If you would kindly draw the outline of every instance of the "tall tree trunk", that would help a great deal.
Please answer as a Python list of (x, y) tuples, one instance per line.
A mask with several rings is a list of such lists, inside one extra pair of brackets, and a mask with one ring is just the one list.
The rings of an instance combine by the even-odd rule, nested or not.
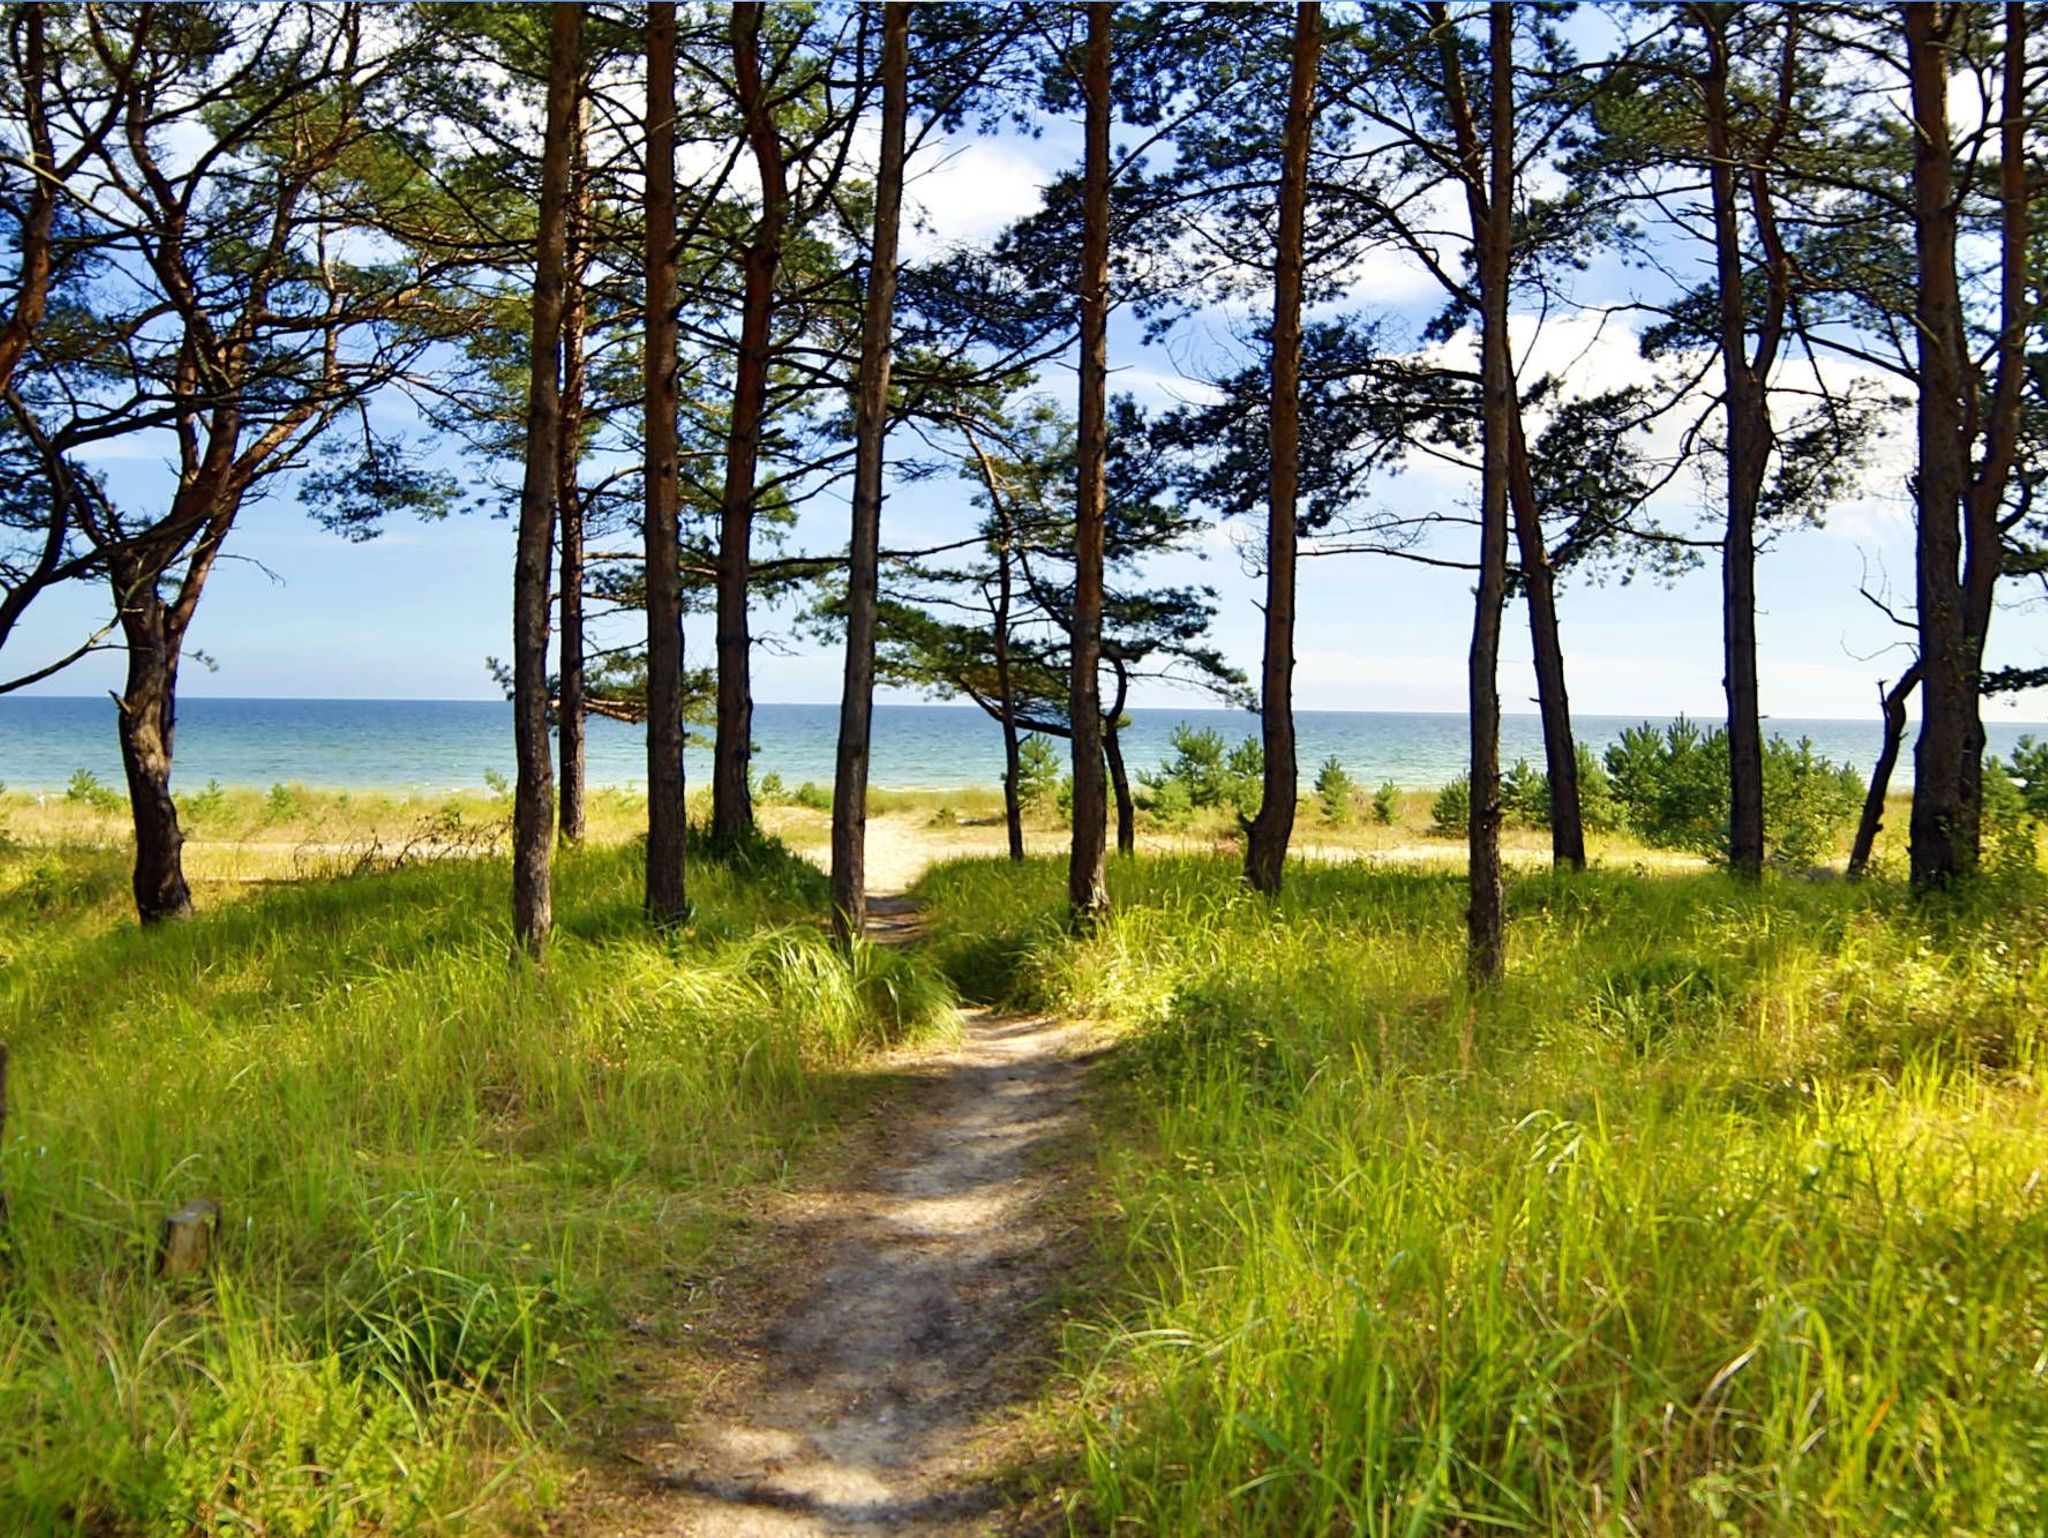
[(1918, 282), (1915, 309), (1918, 355), (1916, 514), (1916, 599), (1922, 698), (1910, 832), (1910, 871), (1916, 888), (1940, 888), (1971, 871), (1975, 844), (1965, 799), (1964, 761), (1971, 751), (1976, 692), (1965, 635), (1960, 512), (1968, 468), (1962, 429), (1966, 389), (1963, 320), (1956, 264), (1957, 227), (1948, 108), (1949, 43), (1959, 9), (1951, 4), (1910, 4), (1903, 8), (1914, 127), (1912, 186)]
[(677, 408), (678, 328), (677, 220), (674, 141), (677, 10), (672, 0), (652, 0), (647, 13), (647, 152), (645, 256), (646, 295), (644, 361), (645, 441), (643, 537), (647, 578), (648, 808), (645, 897), (648, 914), (658, 925), (676, 923), (686, 916), (683, 682), (684, 647), (679, 566)]
[(1278, 894), (1298, 801), (1298, 769), (1292, 698), (1296, 601), (1297, 520), (1305, 210), (1321, 37), (1320, 4), (1302, 3), (1296, 5), (1279, 190), (1269, 421), (1269, 482), (1264, 653), (1261, 679), (1262, 791), (1258, 812), (1246, 828), (1245, 879), (1256, 891)]
[(1698, 7), (1707, 47), (1704, 99), (1727, 433), (1724, 538), (1722, 544), (1724, 683), (1727, 704), (1730, 787), (1728, 856), (1731, 872), (1752, 881), (1761, 877), (1764, 855), (1763, 763), (1755, 597), (1756, 520), (1771, 443), (1763, 378), (1749, 359), (1749, 315), (1737, 199), (1737, 168), (1730, 125), (1728, 7)]
[(905, 5), (881, 6), (883, 119), (855, 420), (856, 447), (849, 563), (847, 643), (837, 749), (831, 836), (831, 886), (835, 934), (846, 944), (861, 933), (865, 923), (864, 850), (879, 592), (880, 526), (898, 239), (903, 183), (908, 100), (907, 74), (909, 11)]
[[(1483, 188), (1478, 175), (1481, 153), (1468, 153), (1466, 180), (1473, 213), (1482, 314), (1482, 423), (1483, 449), (1480, 559), (1469, 670), (1471, 734), (1469, 844), (1468, 975), (1475, 984), (1491, 983), (1503, 974), (1505, 955), (1504, 886), (1500, 845), (1502, 815), (1500, 794), (1498, 662), (1506, 575), (1511, 427), (1516, 404), (1507, 329), (1511, 259), (1510, 215), (1514, 172), (1512, 7), (1500, 0), (1489, 6), (1490, 113)], [(1449, 61), (1455, 58), (1455, 40), (1446, 36), (1443, 46)]]
[[(2004, 565), (2004, 535), (2000, 517), (2018, 453), (2029, 329), (2032, 323), (2028, 262), (2032, 216), (2028, 169), (2040, 163), (2038, 150), (2029, 155), (2025, 47), (2030, 31), (2028, 8), (2017, 0), (2005, 4), (2000, 166), (2000, 334), (1994, 351), (1996, 363), (1980, 431), (1981, 447), (1965, 488), (1963, 537), (1963, 650), (1969, 687), (1959, 799), (1970, 861), (1975, 865), (1981, 844), (1983, 756), (1987, 742), (1982, 717), (1982, 667), (1998, 580)], [(1968, 374), (1971, 402), (1981, 396), (1981, 370), (1971, 367)]]
[(743, 291), (735, 387), (726, 448), (726, 471), (722, 497), (716, 603), (717, 713), (713, 776), (713, 839), (724, 846), (745, 841), (754, 830), (749, 773), (751, 754), (751, 641), (748, 609), (753, 508), (766, 407), (772, 323), (787, 204), (786, 171), (774, 110), (761, 78), (760, 32), (765, 6), (757, 0), (732, 6), (732, 51), (738, 99), (761, 187), (762, 211), (743, 257)]
[(1852, 880), (1865, 875), (1873, 854), (1875, 840), (1881, 829), (1890, 780), (1898, 759), (1907, 722), (1906, 702), (1921, 678), (1917, 661), (1887, 690), (1880, 688), (1882, 727), (1881, 749), (1873, 768), (1846, 871)]
[(117, 732), (129, 797), (135, 846), (132, 887), (139, 918), (145, 925), (183, 917), (192, 911), (191, 893), (182, 869), (182, 834), (171, 790), (179, 645), (168, 606), (155, 596), (135, 595), (122, 604), (119, 617), (128, 655), (124, 688), (117, 700)]
[(571, 154), (578, 79), (582, 5), (555, 6), (552, 15), (526, 434), (526, 456), (519, 515), (514, 580), (514, 708), (517, 763), (513, 827), (513, 922), (516, 945), (537, 959), (544, 953), (552, 922), (553, 794), (546, 669), (549, 613), (548, 586), (553, 540), (554, 487), (560, 431), (559, 389)]
[(1105, 791), (1099, 676), (1104, 594), (1107, 321), (1109, 306), (1111, 47), (1114, 4), (1096, 0), (1087, 7), (1088, 38), (1084, 77), (1086, 109), (1080, 310), (1079, 411), (1077, 449), (1076, 565), (1069, 706), (1074, 793), (1068, 889), (1071, 914), (1078, 926), (1090, 926), (1107, 912)]
[(1572, 728), (1555, 594), (1555, 577), (1545, 539), (1526, 445), (1518, 395), (1511, 376), (1509, 431), (1509, 500), (1531, 630), (1533, 660), (1543, 732), (1554, 865), (1583, 871), (1586, 860), (1575, 738)]
[(562, 402), (556, 461), (555, 490), (560, 545), (558, 694), (559, 834), (564, 843), (580, 843), (587, 832), (586, 783), (585, 645), (583, 607), (585, 532), (579, 479), (582, 453), (586, 369), (584, 353), (586, 314), (584, 231), (587, 221), (588, 181), (584, 165), (586, 106), (579, 88), (573, 130), (562, 343)]

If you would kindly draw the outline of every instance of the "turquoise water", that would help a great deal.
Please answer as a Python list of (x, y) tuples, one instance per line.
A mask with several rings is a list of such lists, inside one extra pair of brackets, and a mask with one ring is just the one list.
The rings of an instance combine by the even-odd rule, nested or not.
[[(433, 790), (483, 787), (486, 773), (512, 774), (511, 708), (503, 701), (337, 700), (191, 698), (180, 703), (176, 782), (263, 786), (292, 780), (319, 786)], [(1303, 776), (1334, 755), (1360, 783), (1431, 787), (1458, 774), (1467, 754), (1463, 714), (1303, 712), (1297, 718)], [(1001, 738), (994, 723), (972, 706), (877, 705), (871, 781), (881, 787), (912, 789), (999, 783)], [(106, 698), (0, 696), (0, 780), (17, 789), (58, 789), (81, 767), (118, 784), (113, 702)], [(838, 709), (831, 705), (762, 704), (755, 711), (757, 765), (793, 786), (805, 780), (830, 783)], [(1257, 729), (1254, 716), (1230, 710), (1135, 710), (1125, 737), (1126, 760), (1135, 772), (1162, 760), (1174, 725), (1182, 721), (1217, 729), (1233, 742)], [(644, 782), (644, 742), (639, 729), (600, 719), (590, 722), (588, 760), (593, 785), (633, 786)], [(1768, 730), (1812, 737), (1822, 752), (1867, 770), (1877, 751), (1879, 730), (1874, 720), (1771, 720)], [(1529, 714), (1503, 720), (1503, 759), (1541, 761), (1540, 723)], [(1584, 739), (1598, 747), (1641, 718), (1585, 716), (1575, 723)], [(2023, 733), (2047, 728), (1999, 721), (1989, 727), (1992, 750), (2002, 753)], [(687, 769), (693, 784), (707, 782), (709, 753), (693, 747)]]

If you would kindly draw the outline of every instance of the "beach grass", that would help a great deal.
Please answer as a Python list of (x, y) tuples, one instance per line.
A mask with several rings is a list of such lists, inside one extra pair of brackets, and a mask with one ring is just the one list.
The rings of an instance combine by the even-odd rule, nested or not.
[(2048, 1531), (2048, 1190), (2048, 1107), (2040, 1083), (2048, 892), (2020, 876), (1955, 899), (1919, 902), (1897, 885), (1624, 870), (1514, 879), (1508, 980), (1478, 994), (1462, 982), (1462, 881), (1428, 870), (1294, 864), (1277, 903), (1246, 894), (1227, 856), (1113, 860), (1111, 917), (1086, 938), (1068, 932), (1061, 861), (951, 863), (924, 880), (934, 949), (966, 991), (1016, 1008), (1077, 1011), (1112, 1033), (1093, 1116), (1102, 1181), (1096, 1266), (1064, 1346), (1064, 1390), (1053, 1397), (1081, 1530), (1185, 1534), (2012, 1534)]
[[(503, 861), (488, 857), (440, 858), (208, 891), (194, 920), (140, 932), (126, 904), (126, 852), (73, 840), (15, 841), (0, 852), (0, 1015), (13, 1060), (0, 1169), (0, 1533), (315, 1533), (438, 1531), (481, 1512), (496, 1529), (555, 1502), (569, 1452), (616, 1396), (609, 1359), (640, 1312), (656, 1314), (729, 1235), (741, 1188), (779, 1180), (871, 1091), (863, 1063), (877, 1047), (949, 1026), (951, 991), (915, 957), (863, 948), (849, 964), (825, 938), (823, 878), (770, 843), (740, 865), (694, 863), (692, 924), (673, 937), (652, 933), (638, 914), (638, 851), (625, 842), (566, 855), (557, 869), (557, 933), (545, 967), (512, 962)], [(162, 1217), (195, 1197), (218, 1201), (224, 1218), (218, 1262), (203, 1280), (157, 1281), (151, 1262)], [(241, 798), (219, 810), (222, 826), (295, 827)]]

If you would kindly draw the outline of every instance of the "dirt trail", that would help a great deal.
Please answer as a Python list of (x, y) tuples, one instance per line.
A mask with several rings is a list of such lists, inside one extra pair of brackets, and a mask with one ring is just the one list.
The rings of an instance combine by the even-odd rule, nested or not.
[[(1060, 1172), (1050, 1153), (1072, 1125), (1084, 1074), (1081, 1033), (1051, 1021), (968, 1012), (958, 1048), (900, 1062), (906, 1082), (879, 1111), (871, 1148), (844, 1177), (776, 1212), (762, 1254), (758, 1317), (730, 1324), (734, 1357), (684, 1424), (648, 1438), (630, 1455), (650, 1476), (643, 1493), (582, 1531), (719, 1538), (866, 1533), (970, 1534), (1000, 1523), (1004, 1499), (987, 1472), (1003, 1438), (1002, 1410), (1031, 1396), (1048, 1351), (1046, 1298), (1059, 1286), (1060, 1256), (1073, 1246), (1055, 1211)], [(903, 941), (914, 932), (914, 909), (902, 898), (876, 902), (873, 927), (884, 940)]]

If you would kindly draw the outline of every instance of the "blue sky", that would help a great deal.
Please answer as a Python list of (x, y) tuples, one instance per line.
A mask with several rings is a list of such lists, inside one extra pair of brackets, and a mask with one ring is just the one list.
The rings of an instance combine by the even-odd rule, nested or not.
[[(352, 546), (313, 524), (288, 490), (246, 512), (192, 630), (192, 644), (217, 666), (189, 665), (182, 684), (188, 695), (479, 698), (496, 694), (484, 659), (508, 654), (512, 524), (473, 516), (429, 526), (399, 522), (373, 542)], [(1880, 446), (1865, 494), (1818, 529), (1785, 534), (1765, 558), (1759, 582), (1764, 709), (1779, 717), (1863, 717), (1873, 713), (1875, 683), (1901, 668), (1897, 629), (1858, 593), (1859, 583), (1883, 579), (1910, 597), (1913, 537), (1903, 481), (1911, 445), (1900, 435)], [(1296, 702), (1307, 709), (1462, 710), (1470, 618), (1467, 577), (1385, 558), (1341, 557), (1303, 563)], [(1561, 608), (1573, 706), (1586, 714), (1720, 713), (1718, 574), (1712, 563), (1672, 584), (1565, 588)], [(986, 237), (1035, 203), (1037, 186), (1075, 145), (1058, 125), (1041, 140), (963, 140), (929, 156), (911, 195), (927, 217), (912, 249)], [(1143, 347), (1128, 320), (1112, 326), (1113, 387), (1159, 406), (1200, 393), (1179, 367), (1213, 359), (1230, 318), (1207, 316), (1168, 347)], [(1161, 578), (1211, 582), (1223, 597), (1216, 637), (1232, 660), (1256, 674), (1260, 639), (1257, 580), (1246, 572), (1225, 530), (1201, 551), (1165, 563)], [(761, 701), (825, 702), (838, 697), (839, 653), (789, 636), (786, 614), (762, 610), (754, 682)], [(1633, 365), (1633, 337), (1616, 321), (1597, 337), (1519, 317), (1517, 345), (1577, 383), (1599, 387)], [(975, 520), (965, 484), (941, 479), (895, 490), (885, 511), (885, 543), (908, 545), (959, 537)], [(75, 644), (103, 615), (102, 593), (91, 588), (42, 600), (9, 646), (10, 669), (24, 668)], [(1378, 259), (1360, 270), (1351, 303), (1389, 309), (1412, 324), (1435, 306), (1426, 277)], [(1380, 489), (1389, 505), (1459, 508), (1473, 495), (1468, 478), (1439, 466), (1418, 466)], [(1995, 662), (2048, 661), (2048, 613), (2027, 601), (2001, 612), (1992, 635)], [(1511, 612), (1501, 680), (1505, 708), (1518, 711), (1533, 696), (1524, 613)], [(809, 507), (791, 546), (821, 550), (844, 545), (844, 499), (827, 496)], [(89, 658), (35, 692), (82, 695), (118, 686), (118, 656)], [(169, 472), (146, 453), (108, 466), (122, 495), (158, 499)], [(1667, 519), (1713, 509), (1697, 479), (1685, 477), (1668, 500)], [(1992, 706), (1997, 718), (2048, 718), (2048, 700), (2024, 697)], [(1187, 694), (1156, 686), (1133, 698), (1136, 705), (1199, 704)], [(1611, 303), (1623, 279), (1595, 270), (1587, 297)], [(687, 640), (693, 659), (709, 657), (709, 621), (694, 622)], [(1055, 367), (1043, 379), (1048, 394), (1071, 394), (1072, 371)]]

